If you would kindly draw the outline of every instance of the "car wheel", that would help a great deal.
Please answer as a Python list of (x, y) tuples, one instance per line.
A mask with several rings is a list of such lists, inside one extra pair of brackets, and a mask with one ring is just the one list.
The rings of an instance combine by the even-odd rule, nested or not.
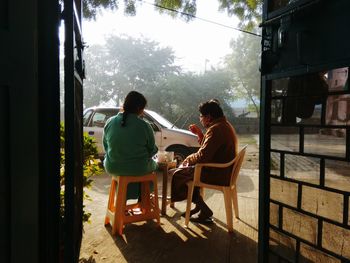
[(177, 162), (177, 165), (181, 164), (184, 160), (190, 153), (189, 149), (186, 147), (176, 146), (172, 146), (174, 147), (170, 147), (165, 151), (170, 151), (174, 152), (174, 158)]

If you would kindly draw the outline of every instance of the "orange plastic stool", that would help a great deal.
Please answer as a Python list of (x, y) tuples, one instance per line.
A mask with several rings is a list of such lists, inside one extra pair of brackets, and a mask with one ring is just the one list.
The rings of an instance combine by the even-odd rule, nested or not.
[[(110, 188), (108, 204), (105, 220), (105, 225), (111, 224), (112, 228), (112, 235), (118, 234), (122, 236), (124, 226), (129, 223), (151, 220), (151, 219), (156, 219), (159, 226), (160, 223), (160, 213), (158, 201), (157, 178), (156, 173), (152, 173), (141, 176), (112, 176), (111, 186)], [(135, 204), (127, 205), (126, 195), (127, 193), (127, 184), (137, 182), (141, 183), (141, 202)], [(153, 182), (154, 194), (152, 198), (150, 191), (150, 183)]]

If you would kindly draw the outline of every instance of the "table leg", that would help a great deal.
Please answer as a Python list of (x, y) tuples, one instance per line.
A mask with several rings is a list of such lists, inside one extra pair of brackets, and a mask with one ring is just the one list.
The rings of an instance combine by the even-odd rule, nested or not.
[(165, 167), (162, 169), (163, 175), (162, 194), (162, 202), (161, 213), (162, 215), (166, 215), (167, 198), (167, 194), (168, 176), (168, 171), (167, 167)]

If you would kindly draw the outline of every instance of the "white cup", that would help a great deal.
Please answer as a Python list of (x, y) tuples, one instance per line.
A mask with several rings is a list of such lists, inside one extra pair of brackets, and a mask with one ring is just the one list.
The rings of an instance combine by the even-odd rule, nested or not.
[(166, 162), (167, 160), (167, 156), (165, 151), (158, 151), (157, 155), (158, 161), (158, 162), (163, 163), (161, 162)]
[(172, 162), (174, 159), (174, 152), (166, 152), (166, 158), (168, 162)]

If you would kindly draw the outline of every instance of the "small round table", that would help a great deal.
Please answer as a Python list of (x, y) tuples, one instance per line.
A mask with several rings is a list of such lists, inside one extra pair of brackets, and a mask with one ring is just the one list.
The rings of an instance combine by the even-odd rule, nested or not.
[(168, 173), (169, 169), (176, 168), (176, 164), (177, 164), (176, 160), (169, 162), (158, 162), (158, 166), (160, 171), (161, 169), (163, 178), (162, 189), (162, 200), (161, 213), (162, 215), (166, 215), (166, 211), (168, 196), (167, 197), (168, 179)]

